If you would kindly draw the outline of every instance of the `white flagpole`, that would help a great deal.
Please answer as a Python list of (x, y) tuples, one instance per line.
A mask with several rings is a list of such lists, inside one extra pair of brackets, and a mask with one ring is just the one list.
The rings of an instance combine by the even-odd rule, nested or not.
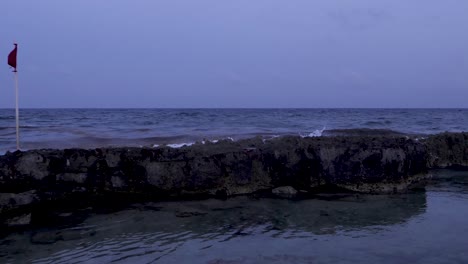
[(18, 151), (20, 149), (19, 138), (19, 112), (18, 95), (18, 76), (16, 68), (15, 71), (15, 82), (16, 100), (16, 106), (15, 110), (16, 120), (16, 145)]

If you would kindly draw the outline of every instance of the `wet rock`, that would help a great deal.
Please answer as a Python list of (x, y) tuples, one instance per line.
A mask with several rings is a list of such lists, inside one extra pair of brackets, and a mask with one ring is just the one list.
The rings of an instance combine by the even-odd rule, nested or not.
[(405, 136), (403, 133), (396, 131), (385, 129), (378, 129), (362, 128), (359, 128), (355, 129), (335, 129), (325, 130), (322, 135), (333, 136), (375, 136), (373, 137), (378, 136), (378, 137), (385, 136)]
[(283, 186), (279, 187), (272, 189), (272, 194), (273, 194), (279, 197), (291, 198), (297, 195), (297, 190), (290, 186)]
[(53, 230), (51, 231), (43, 231), (35, 233), (32, 235), (30, 240), (32, 244), (52, 244), (58, 241), (63, 240), (62, 236), (61, 236), (60, 232)]
[(70, 228), (72, 229), (56, 230), (46, 230), (42, 231), (32, 234), (30, 239), (31, 243), (36, 244), (52, 244), (58, 241), (64, 241), (77, 240), (86, 237), (94, 236), (96, 233), (96, 231), (88, 228)]
[(145, 204), (143, 207), (144, 210), (161, 211), (159, 210), (163, 209), (163, 207), (151, 204)]
[(66, 218), (66, 217), (70, 217), (74, 214), (71, 212), (62, 212), (64, 213), (60, 213), (56, 216)]
[[(197, 144), (180, 148), (114, 148), (87, 150), (82, 149), (17, 151), (0, 156), (0, 213), (50, 201), (64, 200), (77, 193), (90, 193), (101, 196), (134, 194), (161, 197), (212, 196), (221, 198), (271, 190), (274, 194), (291, 197), (297, 194), (297, 190), (312, 192), (326, 186), (343, 190), (370, 193), (388, 193), (404, 191), (411, 185), (425, 180), (428, 176), (428, 169), (436, 167), (468, 167), (468, 133), (446, 133), (422, 138), (378, 131), (359, 131), (359, 133), (346, 136), (307, 138), (288, 136), (266, 140), (255, 138), (238, 141), (227, 140), (206, 144)], [(193, 213), (181, 213), (182, 217)]]
[(113, 188), (124, 188), (126, 185), (125, 181), (122, 178), (118, 176), (112, 176), (110, 181)]
[(49, 160), (42, 155), (36, 152), (32, 151), (33, 152), (24, 152), (20, 154), (22, 154), (17, 161), (15, 165), (16, 171), (21, 175), (25, 177), (30, 177), (36, 180), (41, 180), (45, 178), (45, 177), (49, 175), (48, 170)]
[(0, 193), (0, 213), (10, 210), (15, 209), (26, 206), (31, 205), (34, 203), (38, 202), (38, 198), (37, 191), (36, 190), (32, 190), (30, 191), (19, 193)]
[[(311, 138), (289, 137), (276, 138), (266, 141), (256, 138), (236, 142), (224, 141), (214, 144), (198, 144), (180, 149), (162, 148), (157, 149), (116, 148), (89, 150), (72, 149), (66, 150), (47, 150), (15, 153), (13, 158), (7, 155), (0, 157), (0, 175), (10, 183), (21, 185), (24, 180), (33, 179), (37, 181), (36, 185), (44, 185), (48, 188), (63, 189), (61, 184), (84, 185), (89, 191), (98, 192), (156, 193), (173, 197), (179, 194), (210, 194), (224, 197), (271, 189), (281, 186), (291, 186), (306, 191), (317, 186), (332, 185), (364, 192), (393, 191), (395, 186), (401, 190), (414, 175), (420, 175), (426, 173), (427, 153), (425, 145), (405, 137), (374, 137), (349, 137)], [(4, 167), (15, 163), (23, 164), (20, 171), (11, 171)], [(44, 175), (56, 176), (46, 183)], [(392, 187), (379, 188), (374, 187), (381, 183)], [(25, 170), (24, 165), (38, 173)], [(55, 164), (53, 171), (47, 164)]]
[(182, 218), (196, 216), (205, 215), (206, 213), (195, 211), (191, 211), (187, 212), (176, 212), (175, 215), (176, 217), (180, 217)]
[(85, 173), (61, 173), (57, 175), (57, 179), (58, 181), (71, 182), (79, 184), (84, 184), (87, 178), (87, 174)]
[(31, 213), (28, 213), (21, 215), (7, 220), (5, 223), (6, 225), (10, 227), (21, 226), (29, 225), (31, 222)]
[(468, 167), (468, 133), (444, 133), (429, 137), (423, 141), (427, 146), (429, 155), (428, 160), (428, 166), (432, 168), (461, 167)]
[(94, 236), (96, 233), (96, 231), (91, 229), (85, 228), (75, 228), (73, 229), (68, 229), (59, 231), (57, 234), (59, 240), (68, 241), (81, 239), (87, 237)]

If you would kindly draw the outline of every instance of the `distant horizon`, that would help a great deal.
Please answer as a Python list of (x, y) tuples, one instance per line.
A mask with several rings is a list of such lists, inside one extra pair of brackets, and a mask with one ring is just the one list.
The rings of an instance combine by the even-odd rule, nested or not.
[[(116, 107), (108, 107), (104, 108), (96, 107), (65, 107), (43, 108), (31, 108), (21, 108), (18, 110), (52, 110), (71, 109), (69, 110), (78, 109), (84, 109), (109, 110), (126, 109), (130, 110), (135, 109), (150, 109), (173, 110), (184, 109), (191, 110), (208, 109), (206, 110), (214, 109), (218, 109), (249, 110), (253, 110), (260, 109), (258, 110), (281, 109), (318, 109), (316, 110), (325, 109), (368, 109), (399, 110), (399, 109), (404, 110), (418, 109), (423, 110), (458, 110), (456, 109), (464, 110), (468, 110), (468, 107), (243, 107), (211, 107), (177, 107), (173, 108), (169, 107), (163, 108), (153, 107), (124, 107), (120, 108)], [(15, 110), (15, 108), (0, 108), (0, 110)]]

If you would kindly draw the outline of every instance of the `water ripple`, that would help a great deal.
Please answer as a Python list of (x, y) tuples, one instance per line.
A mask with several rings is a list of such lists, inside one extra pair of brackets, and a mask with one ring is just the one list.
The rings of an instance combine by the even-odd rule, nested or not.
[[(0, 245), (0, 258), (0, 262), (7, 263), (140, 263), (279, 263), (287, 262), (302, 263), (312, 260), (321, 263), (339, 262), (341, 257), (353, 262), (368, 263), (389, 263), (410, 261), (413, 255), (427, 262), (434, 262), (438, 257), (430, 252), (437, 251), (456, 256), (455, 260), (465, 260), (462, 253), (467, 237), (458, 235), (468, 232), (463, 215), (468, 211), (467, 193), (457, 191), (460, 187), (440, 176), (427, 193), (419, 192), (396, 195), (352, 195), (330, 200), (317, 199), (296, 201), (277, 199), (253, 199), (246, 197), (238, 197), (222, 201), (212, 199), (201, 201), (150, 203), (155, 206), (160, 210), (144, 210), (144, 204), (135, 209), (129, 209), (106, 215), (92, 215), (79, 225), (69, 228), (45, 230), (29, 234), (15, 234), (8, 237)], [(46, 239), (61, 233), (64, 239), (51, 243), (31, 243), (42, 237)], [(190, 217), (177, 217), (183, 211), (204, 212)], [(462, 182), (467, 173), (457, 176), (455, 182)], [(451, 186), (455, 188), (449, 192), (443, 191)]]

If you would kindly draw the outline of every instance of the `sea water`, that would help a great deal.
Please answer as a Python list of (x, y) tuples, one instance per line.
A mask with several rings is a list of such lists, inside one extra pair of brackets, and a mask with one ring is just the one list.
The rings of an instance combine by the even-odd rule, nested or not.
[(414, 190), (404, 194), (384, 195), (345, 194), (321, 195), (311, 199), (299, 200), (264, 198), (249, 196), (234, 197), (226, 200), (176, 201), (137, 203), (115, 212), (106, 214), (92, 213), (81, 222), (70, 226), (42, 228), (12, 233), (0, 239), (0, 263), (213, 263), (425, 263), (468, 263), (468, 172), (440, 170), (431, 172), (435, 175), (424, 189)]
[[(249, 196), (236, 197), (223, 201), (214, 199), (182, 202), (173, 201), (133, 204), (112, 213), (99, 213), (92, 211), (79, 221), (65, 226), (38, 227), (12, 233), (8, 232), (0, 238), (0, 263), (413, 263), (468, 263), (468, 172), (443, 170), (434, 172), (434, 179), (423, 189), (392, 195), (373, 195), (351, 194), (321, 195), (307, 200), (295, 200), (264, 198)], [(152, 147), (159, 145), (178, 147), (197, 141), (226, 139), (236, 140), (252, 136), (273, 137), (285, 135), (322, 136), (333, 130), (360, 128), (383, 129), (412, 134), (433, 134), (446, 131), (456, 132), (468, 131), (468, 109), (26, 109), (21, 111), (21, 149), (48, 148), (134, 146)], [(4, 109), (0, 111), (0, 153), (15, 149), (14, 110)]]
[[(172, 144), (176, 147), (202, 140), (239, 139), (257, 136), (272, 137), (285, 135), (320, 136), (336, 129), (354, 129), (359, 128), (384, 129), (413, 134), (432, 134), (447, 131), (453, 132), (468, 131), (468, 109), (20, 109), (20, 133), (21, 149), (54, 148), (87, 148), (121, 146), (149, 147)], [(0, 154), (16, 149), (15, 117), (13, 109), (0, 109)]]

